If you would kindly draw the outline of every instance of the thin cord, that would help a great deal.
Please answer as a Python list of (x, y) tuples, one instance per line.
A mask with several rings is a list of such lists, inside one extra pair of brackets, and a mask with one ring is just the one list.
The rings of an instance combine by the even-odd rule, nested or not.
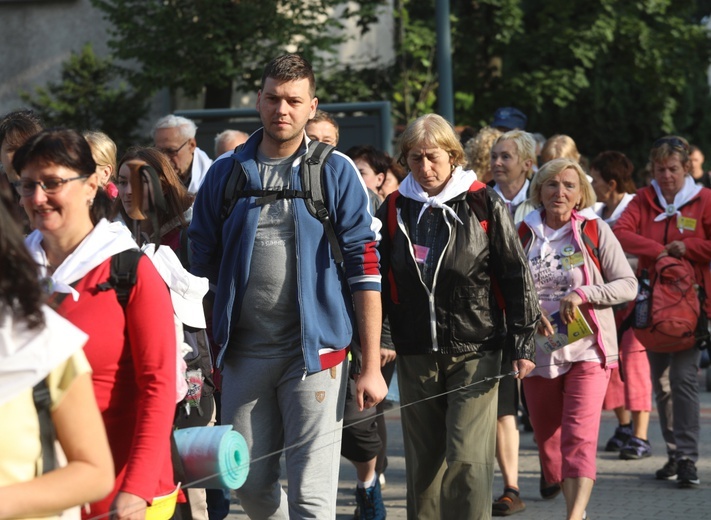
[[(291, 445), (256, 458), (251, 460), (247, 463), (242, 463), (230, 471), (239, 471), (252, 464), (278, 455), (280, 456), (286, 452), (314, 441), (321, 437), (329, 435), (334, 435), (344, 430), (355, 426), (364, 422), (372, 421), (378, 417), (397, 412), (401, 410), (417, 404), (453, 393), (478, 385), (492, 381), (497, 381), (510, 376), (514, 376), (518, 375), (518, 371), (512, 371), (498, 375), (488, 377), (436, 394), (408, 403), (400, 405), (376, 414), (353, 422), (341, 428), (337, 428), (295, 443)], [(181, 489), (192, 487), (221, 475), (223, 473), (219, 472), (189, 483), (181, 484)], [(547, 365), (536, 365), (536, 368), (546, 368), (554, 366), (561, 366), (573, 362), (561, 362), (559, 363), (551, 363)], [(110, 512), (89, 518), (92, 520), (106, 517), (116, 512), (111, 510)], [(592, 362), (599, 361), (599, 358), (591, 358), (577, 361), (575, 362)], [(646, 351), (646, 349), (639, 349), (629, 352), (628, 354), (640, 353)], [(327, 448), (336, 444), (335, 442), (320, 447), (319, 449)], [(618, 356), (606, 356), (606, 358), (620, 357)]]

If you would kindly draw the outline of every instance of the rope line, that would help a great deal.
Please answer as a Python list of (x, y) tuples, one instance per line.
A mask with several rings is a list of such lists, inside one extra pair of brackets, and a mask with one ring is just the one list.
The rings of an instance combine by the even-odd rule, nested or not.
[[(275, 456), (280, 456), (288, 451), (312, 442), (324, 436), (333, 435), (362, 423), (372, 421), (381, 416), (394, 413), (417, 404), (453, 393), (478, 385), (492, 381), (498, 381), (507, 377), (519, 375), (515, 370), (505, 373), (488, 377), (439, 393), (408, 403), (399, 405), (392, 408), (353, 422), (349, 424), (297, 442), (293, 444), (250, 460), (248, 464), (239, 464), (235, 470), (241, 470), (253, 464)], [(182, 490), (212, 479), (223, 474), (219, 472), (195, 481), (180, 485)], [(573, 362), (562, 362), (543, 365), (536, 365), (536, 368), (543, 368), (566, 365)], [(90, 520), (96, 520), (115, 514), (115, 510), (104, 514), (90, 517)], [(576, 361), (577, 362), (593, 362), (600, 361), (598, 357)], [(639, 349), (628, 352), (627, 354), (646, 352), (646, 349)], [(324, 449), (334, 445), (341, 440), (317, 448)], [(619, 357), (619, 356), (606, 356), (605, 359)]]

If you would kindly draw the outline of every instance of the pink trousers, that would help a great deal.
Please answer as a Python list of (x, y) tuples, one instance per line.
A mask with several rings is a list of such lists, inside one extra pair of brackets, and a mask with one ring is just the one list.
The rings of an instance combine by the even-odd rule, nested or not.
[[(613, 410), (619, 407), (623, 407), (632, 412), (645, 411), (651, 411), (652, 387), (649, 361), (644, 347), (637, 339), (631, 327), (623, 335), (620, 347), (620, 368), (613, 369), (603, 404), (603, 410)], [(620, 378), (620, 369), (623, 373), (624, 381)]]
[(594, 362), (576, 362), (568, 372), (554, 379), (548, 379), (538, 376), (527, 377), (523, 382), (530, 418), (539, 450), (545, 480), (550, 483), (560, 482), (567, 478), (575, 478), (586, 477), (596, 480), (596, 456), (602, 405), (611, 371)]

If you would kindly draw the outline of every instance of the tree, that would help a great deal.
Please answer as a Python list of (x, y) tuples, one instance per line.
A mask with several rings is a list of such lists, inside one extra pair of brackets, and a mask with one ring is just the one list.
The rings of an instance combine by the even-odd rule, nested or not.
[(301, 53), (318, 68), (336, 45), (344, 41), (343, 22), (354, 16), (364, 31), (375, 19), (376, 10), (383, 0), (359, 0), (338, 9), (341, 0), (93, 0), (93, 4), (104, 12), (111, 25), (109, 45), (118, 59), (138, 62), (141, 67), (124, 69), (131, 83), (142, 89), (151, 90), (167, 87), (173, 91), (181, 89), (190, 97), (205, 91), (205, 108), (223, 108), (229, 106), (233, 89), (252, 91), (258, 86), (264, 65), (274, 57), (289, 51)]
[(120, 148), (136, 143), (139, 139), (136, 131), (141, 120), (148, 111), (147, 94), (132, 89), (118, 81), (118, 70), (110, 59), (102, 59), (96, 56), (90, 44), (86, 44), (79, 54), (73, 53), (62, 67), (60, 82), (50, 83), (45, 87), (36, 88), (34, 93), (22, 93), (22, 99), (38, 112), (49, 126), (64, 126), (80, 130), (101, 130), (111, 137)]
[[(711, 9), (709, 0), (664, 0), (629, 2), (606, 0), (573, 3), (568, 0), (469, 0), (451, 3), (451, 14), (456, 124), (480, 127), (488, 123), (497, 107), (515, 105), (530, 117), (527, 129), (545, 134), (564, 133), (574, 137), (580, 150), (589, 156), (611, 148), (627, 153), (639, 169), (645, 165), (650, 144), (663, 134), (679, 133), (705, 149), (711, 149), (711, 123), (706, 116), (711, 108), (707, 72), (711, 56), (709, 32), (700, 17)], [(435, 0), (397, 0), (398, 28), (394, 34), (397, 62), (384, 70), (351, 68), (346, 75), (333, 68), (328, 93), (337, 93), (339, 100), (351, 100), (342, 94), (359, 94), (360, 99), (392, 99), (396, 123), (405, 124), (421, 113), (436, 109), (436, 69), (434, 61)]]
[[(630, 156), (638, 168), (644, 166), (650, 144), (664, 133), (679, 133), (700, 144), (709, 138), (699, 131), (703, 124), (703, 109), (709, 105), (709, 94), (706, 76), (711, 54), (708, 31), (695, 16), (700, 3), (688, 0), (657, 0), (653, 2), (618, 2), (614, 0), (597, 0), (589, 2), (569, 2), (565, 0), (523, 0), (518, 2), (522, 9), (521, 29), (513, 32), (507, 45), (501, 42), (493, 46), (493, 52), (501, 57), (501, 74), (486, 85), (476, 79), (476, 71), (459, 68), (455, 86), (472, 85), (477, 102), (471, 110), (458, 113), (464, 121), (474, 123), (487, 121), (497, 106), (516, 105), (529, 115), (529, 129), (546, 134), (563, 133), (572, 135), (582, 152), (591, 155), (607, 149), (621, 150)], [(459, 60), (465, 63), (474, 62), (476, 49), (457, 48)]]

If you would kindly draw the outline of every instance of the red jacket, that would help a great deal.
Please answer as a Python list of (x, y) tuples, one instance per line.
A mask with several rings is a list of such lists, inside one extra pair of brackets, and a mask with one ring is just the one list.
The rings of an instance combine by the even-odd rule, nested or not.
[(711, 272), (709, 266), (711, 259), (711, 189), (704, 188), (693, 198), (679, 209), (683, 217), (695, 219), (695, 229), (680, 230), (678, 226), (677, 215), (655, 222), (654, 219), (665, 210), (660, 204), (652, 187), (648, 186), (638, 190), (637, 195), (629, 204), (615, 225), (613, 230), (626, 253), (639, 257), (638, 274), (643, 269), (649, 269), (666, 245), (674, 241), (682, 241), (686, 247), (685, 258), (691, 262), (694, 267), (697, 281), (704, 289), (708, 296), (705, 303), (706, 314), (711, 316)]
[(91, 505), (90, 518), (107, 512), (117, 492), (124, 491), (137, 495), (150, 502), (155, 497), (169, 493), (175, 489), (170, 450), (170, 439), (175, 408), (176, 344), (172, 305), (166, 285), (148, 258), (144, 257), (139, 262), (136, 284), (131, 293), (125, 315), (113, 290), (99, 292), (96, 286), (108, 280), (110, 271), (110, 258), (84, 276), (75, 287), (81, 296), (77, 302), (67, 295), (57, 311), (90, 336), (84, 350), (93, 371), (93, 383), (98, 405), (103, 417), (115, 465), (116, 479), (114, 491), (105, 499)]

